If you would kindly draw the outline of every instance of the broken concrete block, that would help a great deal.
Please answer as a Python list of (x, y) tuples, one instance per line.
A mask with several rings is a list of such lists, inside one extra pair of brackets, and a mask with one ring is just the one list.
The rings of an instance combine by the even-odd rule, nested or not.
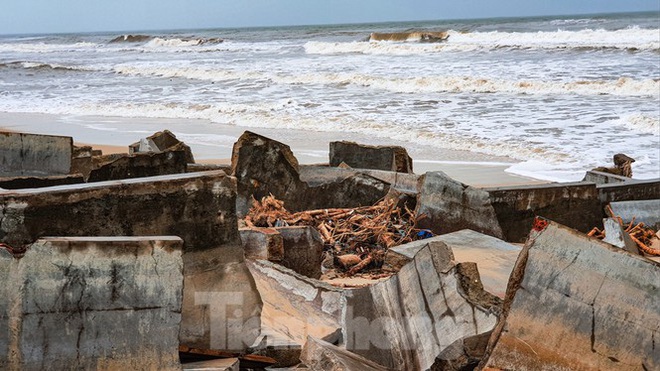
[(73, 142), (71, 137), (5, 132), (0, 132), (0, 177), (33, 176), (45, 176), (70, 174)]
[(270, 228), (255, 228), (243, 228), (239, 229), (241, 244), (244, 251), (246, 259), (259, 260), (259, 259), (280, 262), (284, 257), (284, 244), (282, 236), (276, 229)]
[(93, 150), (91, 146), (78, 146), (74, 145), (73, 148), (70, 173), (73, 174), (81, 174), (84, 178), (88, 177), (89, 173), (93, 167)]
[(481, 334), (460, 339), (444, 350), (436, 359), (433, 365), (431, 366), (430, 371), (453, 371), (472, 370), (476, 368), (481, 361), (485, 353), (491, 333), (490, 331)]
[(239, 371), (239, 367), (240, 363), (238, 358), (223, 358), (219, 359), (215, 359), (195, 362), (186, 363), (181, 365), (182, 371)]
[(390, 184), (365, 174), (356, 174), (351, 176), (321, 183), (315, 182), (309, 185), (305, 183), (306, 187), (299, 199), (288, 201), (295, 207), (291, 210), (309, 210), (327, 208), (350, 208), (373, 205), (383, 198), (389, 192)]
[(122, 155), (115, 159), (92, 169), (89, 173), (88, 182), (94, 182), (123, 179), (185, 173), (187, 168), (186, 161), (186, 155), (184, 151), (168, 151), (160, 153), (142, 153), (130, 155)]
[(591, 369), (605, 370), (640, 369), (650, 370), (660, 368), (660, 354), (657, 350), (656, 341), (660, 319), (660, 263), (632, 254), (553, 222), (539, 220), (521, 252), (511, 277), (502, 316), (491, 337), (485, 361), (482, 366), (500, 369), (530, 370)]
[(660, 179), (656, 178), (657, 179), (632, 180), (622, 183), (601, 184), (597, 185), (600, 200), (603, 206), (612, 202), (624, 201), (647, 200), (660, 199)]
[(309, 336), (301, 353), (301, 360), (310, 370), (317, 371), (385, 371), (389, 369), (378, 364), (325, 341)]
[(195, 172), (210, 171), (214, 171), (221, 170), (228, 174), (231, 174), (231, 165), (217, 164), (193, 163), (195, 164), (188, 163), (186, 172)]
[(392, 266), (402, 266), (397, 274), (367, 287), (351, 290), (346, 298), (347, 302), (345, 322), (345, 343), (348, 350), (388, 367), (398, 369), (428, 370), (443, 350), (459, 339), (491, 330), (496, 322), (500, 304), (497, 298), (483, 291), (475, 267), (466, 267), (465, 271), (472, 270), (468, 277), (454, 264), (452, 250), (436, 237), (391, 248), (387, 253), (386, 262)]
[(632, 240), (629, 234), (625, 232), (624, 228), (620, 225), (618, 220), (613, 218), (607, 218), (603, 220), (605, 237), (602, 241), (623, 249), (633, 254), (639, 254), (639, 250), (636, 243)]
[(72, 185), (34, 189), (26, 189), (0, 192), (0, 241), (15, 247), (26, 245), (43, 236), (136, 235), (177, 235), (185, 240), (185, 250), (205, 249), (227, 244), (238, 245), (237, 219), (235, 213), (235, 182), (223, 172), (205, 172)]
[(612, 174), (610, 173), (597, 171), (593, 170), (586, 171), (583, 181), (588, 182), (592, 182), (598, 184), (621, 183), (631, 181), (631, 178), (619, 175)]
[(258, 345), (248, 350), (252, 354), (267, 356), (278, 361), (270, 367), (274, 369), (297, 366), (300, 362), (300, 356), (303, 344), (295, 342), (288, 338), (284, 334), (280, 334), (273, 330), (267, 327), (262, 327), (261, 335), (262, 339), (258, 341)]
[(475, 262), (478, 266), (481, 280), (486, 291), (503, 299), (505, 295), (508, 281), (521, 247), (506, 242), (496, 238), (467, 229), (439, 236), (437, 238), (446, 244), (452, 249), (454, 257), (457, 262)]
[(595, 226), (599, 226), (604, 215), (597, 188), (591, 183), (576, 182), (572, 183), (554, 183), (524, 186), (486, 188), (504, 236), (503, 240), (515, 242), (524, 242), (536, 216), (541, 216), (586, 233)]
[(259, 335), (261, 326), (261, 313), (262, 303), (254, 281), (243, 260), (243, 252), (238, 244), (234, 246), (221, 246), (216, 248), (189, 252), (183, 255), (184, 267), (184, 289), (180, 341), (182, 345), (195, 348), (225, 350), (242, 352), (253, 344)]
[(625, 222), (629, 222), (635, 219), (635, 224), (642, 222), (647, 226), (652, 228), (655, 230), (660, 230), (660, 199), (652, 199), (648, 200), (612, 202), (610, 206), (615, 215), (621, 217)]
[(283, 240), (284, 251), (284, 255), (280, 264), (298, 273), (308, 277), (317, 279), (321, 277), (321, 267), (324, 244), (322, 237), (315, 228), (304, 226), (294, 226), (292, 227), (278, 227), (274, 229), (279, 232)]
[[(252, 279), (244, 264), (243, 251), (240, 246), (235, 208), (236, 190), (234, 180), (223, 172), (192, 173), (65, 186), (0, 192), (0, 242), (17, 248), (31, 243), (41, 236), (54, 235), (177, 235), (185, 241), (186, 282), (184, 295), (182, 333), (186, 334), (185, 341), (205, 349), (221, 342), (212, 341), (211, 333), (221, 338), (223, 334), (239, 343), (246, 342), (245, 348), (252, 344), (249, 337), (256, 337), (259, 330), (258, 315), (252, 316), (260, 307), (259, 295)], [(217, 310), (227, 307), (230, 315), (224, 323), (218, 316)], [(190, 252), (207, 250), (207, 253), (187, 256)], [(217, 323), (218, 329), (212, 328)]]
[(236, 177), (238, 185), (237, 211), (240, 216), (244, 216), (250, 208), (253, 197), (258, 200), (271, 194), (284, 202), (287, 210), (296, 211), (322, 208), (353, 207), (371, 205), (383, 197), (389, 191), (389, 184), (364, 174), (359, 174), (339, 178), (335, 177), (319, 179), (318, 181), (308, 183), (301, 180), (297, 160), (287, 145), (281, 143), (248, 131), (243, 134), (234, 145), (232, 156), (232, 174)]
[(342, 333), (343, 313), (346, 303), (344, 296), (344, 291), (314, 279), (303, 276), (285, 267), (263, 260), (247, 261), (248, 266), (254, 278), (263, 302), (263, 308), (261, 316), (263, 326), (285, 335), (294, 342), (303, 345), (308, 335), (334, 342), (339, 341)]
[(428, 216), (420, 221), (419, 227), (432, 230), (435, 234), (442, 234), (464, 229), (470, 229), (511, 242), (522, 242), (527, 235), (536, 216), (541, 216), (560, 221), (570, 227), (586, 232), (602, 222), (603, 213), (598, 190), (593, 183), (557, 183), (534, 185), (488, 188), (475, 188), (456, 181), (441, 172), (430, 172), (420, 178), (419, 192), (416, 212)]
[(313, 187), (325, 183), (329, 183), (355, 176), (359, 174), (367, 175), (389, 184), (393, 188), (399, 191), (409, 193), (417, 193), (417, 184), (419, 176), (415, 174), (369, 169), (350, 169), (320, 165), (301, 165), (299, 169), (300, 173), (300, 178), (309, 185)]
[(138, 153), (154, 152), (157, 153), (171, 151), (183, 151), (185, 154), (185, 161), (188, 163), (195, 163), (192, 151), (185, 143), (177, 139), (175, 135), (168, 130), (162, 130), (164, 131), (157, 132), (150, 136), (130, 145), (129, 146), (129, 154)]
[(429, 172), (419, 178), (419, 191), (416, 214), (425, 214), (427, 217), (420, 220), (418, 224), (420, 228), (430, 230), (437, 234), (443, 234), (465, 229), (469, 229), (503, 239), (505, 236), (499, 223), (497, 215), (491, 203), (488, 191), (466, 185), (451, 178), (442, 172)]
[(183, 281), (182, 240), (177, 237), (160, 237), (50, 238), (42, 239), (31, 245), (20, 260), (0, 253), (1, 272), (6, 275), (0, 307), (0, 321), (8, 325), (0, 328), (0, 369), (32, 370), (43, 369), (151, 369), (179, 370), (178, 337), (181, 314)]
[(291, 227), (261, 228), (244, 228), (240, 229), (242, 245), (246, 258), (254, 260), (267, 260), (276, 262), (305, 276), (318, 279), (321, 275), (321, 263), (324, 244), (320, 235), (316, 229), (306, 226), (293, 226)]
[(8, 190), (12, 189), (35, 188), (42, 188), (63, 185), (84, 183), (85, 179), (79, 175), (53, 175), (55, 176), (37, 177), (22, 177), (0, 178), (0, 188)]
[(243, 209), (246, 214), (248, 207), (248, 203), (253, 195), (258, 200), (272, 193), (277, 199), (284, 200), (287, 207), (291, 207), (287, 201), (300, 196), (305, 188), (300, 180), (298, 171), (299, 165), (289, 146), (254, 133), (246, 131), (233, 146), (232, 155), (232, 175), (236, 177), (238, 181), (239, 202), (245, 204), (238, 207), (239, 211)]
[(413, 173), (413, 162), (405, 148), (398, 146), (374, 146), (345, 141), (338, 141), (329, 143), (329, 165), (335, 167), (342, 163), (344, 163), (352, 168), (372, 169), (408, 173)]

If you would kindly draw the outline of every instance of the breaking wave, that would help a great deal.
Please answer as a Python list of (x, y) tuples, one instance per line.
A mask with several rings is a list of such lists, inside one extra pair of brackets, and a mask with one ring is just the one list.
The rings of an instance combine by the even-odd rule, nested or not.
[(64, 52), (73, 52), (100, 47), (100, 44), (89, 42), (83, 42), (59, 44), (49, 43), (45, 43), (6, 43), (0, 44), (0, 53), (21, 53), (25, 52), (30, 53), (41, 53)]
[(402, 93), (439, 92), (464, 93), (502, 93), (538, 95), (545, 94), (609, 95), (626, 96), (660, 96), (660, 80), (649, 79), (641, 80), (624, 77), (614, 80), (583, 80), (564, 82), (516, 80), (506, 80), (465, 76), (441, 76), (406, 78), (392, 78), (346, 73), (304, 74), (286, 75), (253, 71), (209, 69), (190, 67), (172, 67), (166, 66), (156, 67), (116, 66), (114, 71), (120, 74), (156, 76), (166, 78), (182, 78), (213, 81), (246, 80), (265, 80), (281, 84), (317, 84), (341, 86), (355, 85)]
[(31, 70), (54, 71), (90, 71), (94, 70), (93, 68), (84, 66), (71, 66), (52, 63), (47, 63), (24, 61), (14, 61), (16, 62), (0, 63), (0, 68), (14, 68)]
[(649, 29), (629, 28), (612, 31), (599, 29), (593, 30), (567, 31), (559, 30), (552, 32), (501, 32), (497, 31), (487, 32), (460, 32), (452, 30), (448, 32), (449, 39), (446, 43), (428, 44), (420, 44), (400, 43), (388, 41), (370, 42), (323, 42), (315, 41), (307, 42), (304, 47), (308, 54), (340, 54), (347, 53), (404, 55), (451, 51), (473, 51), (483, 49), (489, 50), (506, 48), (511, 49), (574, 49), (582, 51), (611, 49), (615, 50), (638, 51), (660, 51), (660, 29)]
[(434, 32), (415, 31), (411, 32), (380, 33), (375, 32), (370, 34), (369, 41), (395, 41), (404, 42), (408, 41), (417, 42), (439, 42), (446, 41), (449, 37), (447, 32)]
[(651, 134), (660, 135), (660, 117), (650, 117), (645, 115), (639, 114), (632, 115), (628, 115), (621, 118), (620, 121), (625, 127), (644, 133)]
[(224, 40), (220, 38), (163, 38), (157, 37), (152, 39), (144, 45), (147, 47), (185, 47), (207, 45), (214, 45), (222, 43)]
[(145, 42), (150, 40), (154, 37), (147, 35), (134, 35), (127, 34), (119, 36), (118, 36), (111, 40), (110, 43), (130, 43)]

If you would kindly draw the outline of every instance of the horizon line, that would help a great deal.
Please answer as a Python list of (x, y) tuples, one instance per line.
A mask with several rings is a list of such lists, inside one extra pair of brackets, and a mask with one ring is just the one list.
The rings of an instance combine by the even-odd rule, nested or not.
[(376, 21), (340, 23), (322, 23), (275, 25), (244, 26), (226, 27), (210, 27), (188, 28), (163, 28), (143, 29), (121, 30), (81, 31), (52, 32), (40, 33), (0, 33), (0, 37), (9, 36), (35, 36), (58, 35), (86, 35), (116, 33), (157, 32), (177, 32), (207, 30), (232, 30), (255, 29), (287, 28), (321, 26), (341, 26), (378, 24), (395, 23), (408, 23), (460, 21), (497, 20), (512, 19), (528, 19), (578, 16), (603, 16), (623, 14), (634, 14), (657, 13), (660, 15), (660, 10), (647, 10), (646, 11), (612, 12), (580, 13), (543, 15), (515, 16), (482, 17), (470, 18), (456, 18), (434, 19), (414, 20)]

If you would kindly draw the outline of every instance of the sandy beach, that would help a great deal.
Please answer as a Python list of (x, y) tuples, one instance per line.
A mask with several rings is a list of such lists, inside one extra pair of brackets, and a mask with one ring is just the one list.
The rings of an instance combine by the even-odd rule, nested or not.
[(191, 146), (197, 162), (202, 163), (227, 164), (230, 160), (232, 145), (246, 129), (282, 142), (289, 145), (301, 164), (327, 163), (329, 141), (348, 140), (371, 145), (399, 145), (405, 147), (413, 159), (415, 172), (419, 174), (429, 171), (442, 171), (454, 178), (467, 184), (479, 186), (515, 185), (537, 183), (542, 181), (507, 173), (506, 169), (517, 162), (509, 158), (489, 156), (467, 151), (441, 150), (425, 146), (412, 146), (408, 143), (399, 142), (346, 133), (264, 129), (215, 124), (202, 120), (189, 120), (177, 119), (74, 116), (22, 113), (0, 113), (0, 131), (5, 130), (41, 134), (71, 136), (78, 145), (91, 145), (107, 154), (127, 152), (127, 146), (157, 131), (167, 129), (172, 131), (182, 140)]

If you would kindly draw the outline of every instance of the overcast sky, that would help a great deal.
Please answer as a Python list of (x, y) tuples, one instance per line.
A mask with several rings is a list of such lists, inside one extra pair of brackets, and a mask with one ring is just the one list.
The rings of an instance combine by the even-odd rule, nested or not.
[(220, 28), (229, 27), (322, 24), (417, 20), (454, 19), (543, 15), (579, 14), (660, 10), (660, 0), (430, 0), (241, 0), (14, 0), (1, 0), (0, 5), (0, 34), (151, 30), (160, 29)]

